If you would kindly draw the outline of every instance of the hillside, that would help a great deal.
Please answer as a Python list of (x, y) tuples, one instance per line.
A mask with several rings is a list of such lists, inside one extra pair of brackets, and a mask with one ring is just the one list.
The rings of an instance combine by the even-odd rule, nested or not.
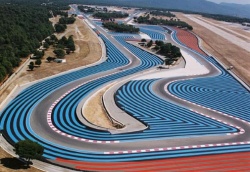
[[(51, 0), (50, 3), (55, 4), (65, 5), (74, 3), (79, 4), (105, 5), (128, 6), (133, 7), (156, 8), (160, 8), (190, 11), (207, 13), (227, 15), (242, 17), (250, 18), (250, 5), (241, 5), (229, 3), (224, 3), (218, 4), (204, 0), (157, 0), (157, 4), (155, 0)], [(48, 1), (46, 0), (0, 0), (0, 4), (3, 3), (10, 3), (8, 2), (20, 4), (24, 3), (33, 4), (40, 4), (44, 2), (48, 3)]]
[[(190, 11), (208, 13), (219, 14), (237, 16), (250, 18), (250, 5), (239, 5), (227, 3), (216, 4), (216, 3), (205, 1), (207, 0), (157, 0), (157, 3), (155, 3), (155, 0), (104, 0), (106, 1), (100, 0), (72, 0), (70, 1), (75, 2), (89, 4), (113, 5), (122, 6), (132, 6), (150, 8), (157, 8), (174, 9), (179, 10)], [(70, 2), (69, 0), (66, 2)]]

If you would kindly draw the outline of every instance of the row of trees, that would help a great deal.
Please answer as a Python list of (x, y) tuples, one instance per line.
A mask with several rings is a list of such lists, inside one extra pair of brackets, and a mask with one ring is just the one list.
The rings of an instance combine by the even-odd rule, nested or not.
[(41, 59), (37, 59), (34, 64), (33, 60), (31, 63), (30, 61), (30, 64), (28, 66), (31, 71), (33, 71), (33, 70), (35, 66), (36, 65), (40, 66), (42, 62)]
[[(72, 35), (67, 38), (64, 36), (59, 40), (57, 39), (55, 35), (51, 35), (53, 36), (49, 36), (51, 37), (45, 40), (48, 45), (53, 45), (54, 48), (55, 46), (55, 50), (53, 51), (55, 54), (57, 58), (64, 58), (65, 55), (75, 51), (75, 45), (74, 40)], [(56, 58), (50, 57), (49, 57), (46, 59), (50, 62), (54, 60)]]
[(141, 42), (144, 42), (147, 47), (149, 48), (154, 44), (156, 45), (152, 48), (155, 50), (156, 50), (158, 54), (165, 56), (165, 64), (168, 65), (172, 64), (175, 61), (179, 59), (182, 55), (180, 51), (180, 48), (175, 46), (170, 43), (164, 43), (164, 42), (160, 40), (156, 40), (155, 43), (151, 40), (147, 42), (146, 39), (142, 39)]
[(103, 26), (106, 28), (112, 31), (119, 32), (135, 33), (138, 33), (140, 31), (139, 28), (135, 28), (134, 26), (130, 25), (123, 24), (119, 24), (112, 22), (105, 22), (104, 21)]
[(112, 18), (124, 18), (130, 16), (126, 13), (123, 13), (125, 14), (118, 12), (109, 12), (111, 13), (107, 12), (107, 13), (102, 12), (98, 12), (94, 14), (93, 17), (97, 18), (101, 18), (103, 20), (108, 20)]
[(163, 16), (170, 17), (174, 17), (176, 16), (169, 11), (165, 11), (153, 10), (155, 11), (151, 11), (150, 14), (157, 16)]
[(174, 19), (171, 18), (170, 20), (158, 19), (154, 17), (150, 18), (150, 15), (149, 14), (145, 16), (141, 16), (136, 19), (135, 18), (135, 22), (148, 24), (151, 25), (165, 25), (174, 26), (182, 28), (186, 28), (190, 30), (193, 30), (193, 27), (185, 22), (183, 21), (178, 20)]
[(239, 24), (244, 23), (250, 23), (250, 19), (248, 18), (242, 18), (231, 16), (224, 15), (214, 14), (210, 14), (198, 13), (200, 14), (204, 17), (210, 18), (221, 21), (236, 23), (241, 23)]
[(182, 56), (181, 51), (180, 53), (180, 48), (175, 46), (175, 45), (170, 44), (172, 43), (164, 43), (164, 42), (160, 40), (156, 40), (155, 43), (156, 44), (155, 49), (156, 49), (160, 50), (157, 52), (167, 57), (174, 58), (172, 59), (177, 58), (178, 58)]
[(67, 16), (67, 17), (64, 16), (60, 18), (58, 23), (56, 24), (55, 25), (55, 30), (57, 33), (61, 33), (65, 31), (67, 28), (67, 24), (73, 24), (75, 21), (76, 20), (74, 16), (73, 15), (70, 17)]
[(76, 20), (74, 16), (70, 16), (72, 17), (61, 17), (59, 20), (59, 24), (73, 24), (75, 21)]
[(78, 9), (82, 12), (92, 13), (95, 12), (95, 8), (87, 6), (80, 6), (79, 4)]

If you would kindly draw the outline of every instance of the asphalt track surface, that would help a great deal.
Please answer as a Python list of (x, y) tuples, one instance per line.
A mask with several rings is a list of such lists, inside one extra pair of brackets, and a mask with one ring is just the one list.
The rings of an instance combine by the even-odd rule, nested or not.
[[(103, 34), (102, 38), (105, 42), (109, 53), (113, 51), (120, 56), (118, 61), (110, 61), (113, 65), (101, 66), (102, 71), (99, 71), (99, 65), (91, 69), (95, 69), (88, 74), (86, 69), (74, 73), (78, 76), (71, 75), (59, 78), (58, 84), (48, 82), (40, 87), (36, 87), (39, 83), (25, 90), (10, 103), (1, 114), (1, 127), (6, 138), (12, 143), (16, 142), (25, 138), (37, 141), (45, 146), (45, 150), (44, 157), (53, 162), (73, 168), (84, 169), (83, 166), (76, 167), (77, 161), (86, 162), (117, 162), (160, 159), (175, 157), (222, 153), (244, 151), (250, 151), (249, 143), (250, 139), (248, 135), (250, 127), (247, 119), (241, 119), (192, 103), (194, 101), (189, 97), (190, 102), (183, 99), (184, 97), (179, 96), (180, 92), (170, 92), (170, 86), (174, 91), (176, 86), (174, 81), (185, 80), (194, 78), (194, 76), (190, 76), (157, 80), (135, 81), (131, 84), (132, 90), (140, 87), (141, 95), (154, 96), (158, 101), (163, 100), (172, 106), (179, 106), (179, 110), (187, 111), (193, 116), (198, 115), (200, 120), (190, 119), (172, 118), (172, 123), (177, 126), (184, 123), (189, 124), (194, 128), (203, 124), (208, 123), (204, 127), (209, 130), (214, 127), (218, 133), (206, 135), (206, 132), (202, 135), (193, 130), (189, 132), (191, 136), (185, 137), (185, 133), (179, 137), (173, 137), (173, 135), (168, 135), (174, 131), (159, 133), (161, 129), (166, 129), (164, 126), (154, 129), (149, 128), (143, 132), (118, 135), (111, 135), (107, 132), (103, 131), (95, 130), (85, 127), (77, 120), (74, 110), (83, 97), (91, 95), (91, 93), (116, 79), (121, 79), (127, 76), (160, 64), (163, 62), (152, 55), (149, 58), (154, 61), (145, 65), (143, 57), (136, 57), (136, 53), (143, 53), (137, 52), (136, 48), (123, 41), (128, 36), (116, 36), (115, 39), (97, 26), (98, 30)], [(208, 74), (195, 77), (205, 78), (219, 76), (224, 73), (219, 68), (218, 64), (208, 62), (206, 58), (193, 50), (189, 52), (210, 70)], [(48, 123), (47, 114), (52, 104), (69, 91), (71, 91), (64, 98), (57, 102), (52, 112), (54, 115), (52, 121), (59, 129), (64, 130), (68, 135), (55, 132)], [(120, 91), (116, 94), (118, 106), (124, 106), (122, 104), (133, 100), (122, 98), (122, 94), (132, 92), (122, 88), (128, 87), (129, 83), (120, 88)], [(160, 116), (162, 117), (151, 116), (149, 122), (161, 121), (168, 116)], [(125, 111), (132, 115), (135, 107), (128, 108), (131, 103), (126, 105)], [(32, 100), (33, 95), (27, 96), (33, 90), (37, 91), (32, 94), (41, 95), (36, 100)], [(143, 109), (144, 117), (141, 118), (142, 121), (147, 119), (146, 109)], [(180, 133), (183, 129), (177, 127), (177, 133)], [(176, 35), (172, 34), (172, 38), (177, 42)], [(175, 42), (171, 40), (170, 36), (166, 34), (169, 41)], [(73, 161), (65, 163), (66, 159), (70, 159)], [(158, 28), (152, 28), (151, 33), (155, 29), (159, 32)], [(41, 92), (44, 88), (47, 92)], [(23, 99), (22, 103), (18, 102)]]

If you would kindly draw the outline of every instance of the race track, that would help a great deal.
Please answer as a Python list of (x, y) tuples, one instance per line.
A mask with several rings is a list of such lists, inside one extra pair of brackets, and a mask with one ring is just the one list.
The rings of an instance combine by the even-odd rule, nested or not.
[[(126, 39), (132, 39), (139, 35), (107, 32), (100, 26), (89, 20), (98, 32), (106, 47), (107, 57), (105, 61), (95, 65), (57, 76), (38, 82), (25, 89), (8, 104), (0, 114), (0, 127), (5, 137), (11, 145), (23, 139), (28, 139), (38, 142), (44, 146), (45, 150), (43, 156), (46, 161), (73, 169), (96, 171), (115, 171), (119, 170), (130, 171), (172, 170), (176, 168), (190, 169), (192, 165), (167, 167), (165, 163), (171, 163), (170, 158), (178, 158), (182, 161), (179, 157), (190, 157), (194, 159), (196, 155), (201, 155), (204, 160), (210, 155), (239, 152), (250, 152), (250, 123), (249, 90), (243, 86), (240, 82), (219, 64), (213, 57), (209, 56), (200, 48), (197, 37), (190, 32), (171, 27), (149, 26), (139, 25), (140, 30), (155, 40), (166, 40), (186, 51), (209, 71), (205, 74), (185, 75), (176, 77), (168, 76), (162, 78), (134, 79), (121, 86), (110, 99), (114, 99), (117, 107), (148, 127), (144, 131), (119, 134), (112, 134), (107, 130), (100, 128), (95, 128), (82, 124), (83, 117), (77, 113), (78, 104), (89, 97), (101, 88), (115, 81), (122, 81), (127, 78), (145, 75), (143, 71), (152, 69), (163, 64), (163, 60), (157, 56), (127, 42)], [(237, 156), (249, 156), (249, 153), (238, 153)], [(215, 155), (222, 158), (224, 155)], [(249, 168), (248, 164), (245, 169)]]

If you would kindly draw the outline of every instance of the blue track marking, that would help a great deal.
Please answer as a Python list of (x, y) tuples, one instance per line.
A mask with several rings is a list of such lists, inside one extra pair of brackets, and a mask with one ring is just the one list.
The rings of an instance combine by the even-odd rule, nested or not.
[[(95, 131), (85, 127), (76, 118), (75, 110), (78, 102), (90, 93), (93, 89), (97, 88), (110, 81), (144, 70), (162, 63), (160, 59), (155, 56), (137, 48), (129, 44), (124, 41), (125, 36), (116, 36), (115, 38), (124, 46), (140, 58), (141, 64), (137, 67), (130, 69), (105, 77), (96, 80), (83, 85), (66, 96), (63, 100), (58, 103), (53, 112), (53, 117), (57, 127), (70, 133), (73, 132), (82, 136), (85, 134), (87, 138), (115, 140), (118, 138), (122, 140), (131, 139), (155, 139), (161, 137), (183, 136), (191, 133), (192, 129), (197, 135), (208, 134), (234, 132), (235, 129), (202, 116), (196, 114), (185, 109), (161, 100), (152, 93), (151, 86), (156, 80), (136, 81), (130, 82), (119, 89), (116, 96), (119, 105), (125, 107), (125, 110), (146, 123), (150, 123), (150, 128), (140, 133), (121, 134), (113, 136), (106, 132)], [(129, 154), (120, 154), (106, 155), (101, 152), (85, 151), (67, 147), (53, 143), (37, 135), (32, 131), (29, 120), (33, 108), (46, 96), (57, 89), (71, 82), (90, 75), (105, 71), (128, 64), (129, 60), (105, 37), (100, 35), (106, 44), (108, 60), (101, 64), (91, 67), (66, 74), (37, 83), (26, 89), (20, 94), (5, 108), (0, 117), (0, 126), (13, 142), (27, 138), (40, 143), (45, 147), (44, 157), (49, 159), (62, 158), (82, 161), (101, 162), (110, 162), (133, 161), (167, 158), (185, 156), (233, 152), (250, 151), (250, 145), (229, 146), (183, 150), (164, 151)], [(165, 114), (167, 108), (172, 108), (173, 112)], [(144, 103), (138, 106), (138, 102), (134, 102), (134, 98)], [(152, 109), (145, 108), (147, 104), (152, 104)], [(127, 103), (129, 101), (133, 102), (134, 107)], [(163, 112), (156, 114), (156, 111)], [(159, 101), (159, 106), (155, 103)], [(197, 128), (201, 129), (198, 132)]]
[(206, 78), (194, 79), (186, 81), (181, 81), (170, 84), (168, 88), (171, 93), (179, 97), (201, 105), (207, 107), (211, 108), (230, 115), (243, 119), (250, 122), (250, 94), (248, 90), (244, 87), (234, 78), (226, 71), (211, 57), (209, 57), (209, 61), (219, 68), (222, 72), (222, 74), (216, 77), (210, 77)]
[(150, 39), (157, 40), (165, 40), (166, 38), (164, 34), (158, 31), (147, 29), (146, 29), (143, 27), (139, 27), (141, 32), (145, 33), (146, 34), (152, 38)]
[(146, 25), (144, 26), (140, 26), (140, 28), (148, 29), (157, 31), (162, 32), (166, 32), (166, 31), (163, 27), (155, 25)]

